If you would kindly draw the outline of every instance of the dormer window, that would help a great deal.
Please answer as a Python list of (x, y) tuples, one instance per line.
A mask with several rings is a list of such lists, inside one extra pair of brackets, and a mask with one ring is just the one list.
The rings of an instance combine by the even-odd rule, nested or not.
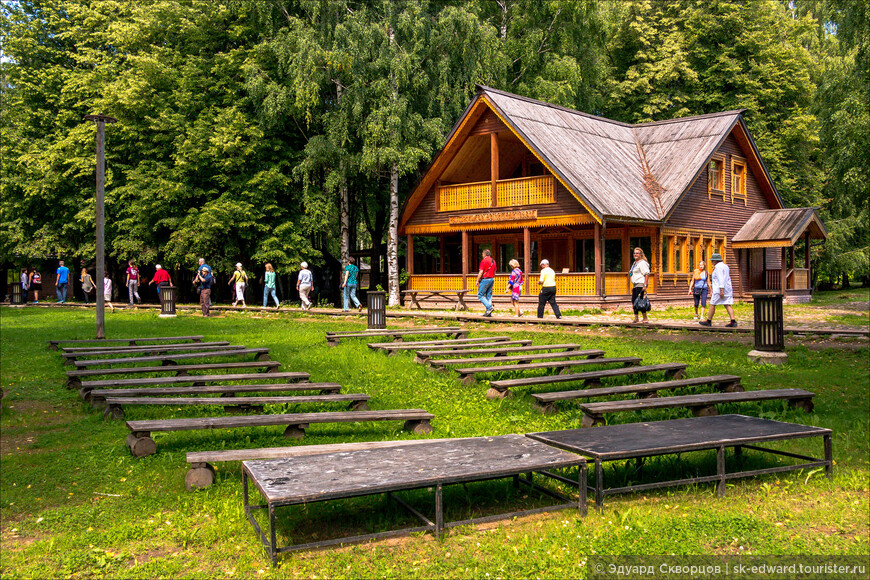
[(710, 161), (708, 167), (708, 199), (711, 199), (713, 195), (721, 195), (724, 201), (725, 195), (725, 161), (724, 156), (714, 156)]
[(745, 160), (732, 156), (731, 165), (732, 176), (731, 177), (731, 200), (733, 204), (735, 199), (742, 200), (745, 206), (747, 205), (746, 184), (746, 165)]

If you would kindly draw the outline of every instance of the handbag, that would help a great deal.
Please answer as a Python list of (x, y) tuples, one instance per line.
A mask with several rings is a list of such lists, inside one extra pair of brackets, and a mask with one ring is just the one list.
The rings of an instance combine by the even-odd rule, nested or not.
[(649, 312), (651, 309), (651, 305), (645, 291), (636, 298), (633, 304), (633, 308), (639, 312)]

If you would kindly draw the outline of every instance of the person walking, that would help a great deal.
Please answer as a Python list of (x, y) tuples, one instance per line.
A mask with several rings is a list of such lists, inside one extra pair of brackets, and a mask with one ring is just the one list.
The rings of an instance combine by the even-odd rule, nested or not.
[(710, 298), (709, 312), (706, 319), (698, 323), (703, 326), (712, 326), (712, 321), (717, 305), (723, 305), (730, 316), (730, 322), (724, 326), (729, 327), (738, 327), (732, 306), (733, 302), (733, 292), (732, 283), (730, 275), (730, 269), (723, 260), (721, 254), (717, 253), (713, 253), (711, 257), (711, 261), (714, 265), (714, 269), (710, 278), (712, 291)]
[(276, 309), (280, 308), (280, 303), (277, 297), (276, 290), (276, 274), (271, 263), (267, 263), (265, 266), (264, 283), (263, 304), (263, 308), (267, 308), (268, 298), (270, 294), (274, 301)]
[(87, 305), (89, 302), (89, 294), (95, 290), (96, 286), (95, 282), (88, 272), (86, 268), (82, 268), (80, 276), (80, 283), (81, 283), (84, 296), (84, 300)]
[(155, 265), (155, 266), (155, 273), (153, 277), (149, 282), (148, 285), (154, 284), (158, 298), (158, 302), (162, 305), (162, 300), (160, 291), (160, 287), (172, 285), (171, 275), (159, 264)]
[(113, 313), (115, 309), (111, 301), (113, 288), (113, 283), (108, 270), (104, 274), (103, 287), (104, 285), (104, 303), (109, 306)]
[(200, 304), (203, 317), (209, 317), (210, 313), (211, 299), (210, 301), (211, 287), (214, 281), (210, 268), (206, 265), (203, 265), (197, 274), (195, 281), (199, 286), (200, 290)]
[(141, 304), (141, 298), (138, 293), (138, 290), (140, 278), (140, 270), (135, 266), (135, 261), (131, 259), (128, 263), (128, 267), (126, 270), (126, 282), (125, 284), (128, 289), (129, 299), (129, 305), (134, 305), (134, 297), (137, 302)]
[(39, 271), (35, 268), (31, 267), (29, 282), (28, 286), (30, 290), (32, 290), (34, 294), (34, 303), (37, 304), (39, 303), (39, 293), (42, 289), (42, 284), (41, 275)]
[(538, 301), (537, 318), (543, 318), (546, 304), (549, 303), (556, 318), (561, 319), (561, 313), (555, 299), (557, 290), (555, 275), (555, 271), (550, 267), (548, 259), (543, 259), (540, 263), (542, 268), (539, 281), (541, 288)]
[[(211, 269), (209, 265), (205, 263), (205, 259), (201, 257), (198, 260), (198, 265), (194, 273), (194, 283), (196, 287), (196, 291), (198, 295), (201, 293), (201, 286), (196, 280), (197, 277), (202, 268), (207, 268), (211, 273)], [(211, 308), (212, 304), (211, 299), (209, 294), (209, 305)]]
[(648, 278), (651, 273), (650, 267), (642, 248), (636, 247), (633, 252), (634, 262), (629, 271), (630, 282), (632, 286), (632, 304), (634, 315), (633, 323), (638, 323), (638, 313), (641, 312), (644, 324), (649, 322), (646, 311), (640, 311), (634, 306), (637, 299), (645, 293), (648, 285)]
[(297, 277), (297, 283), (296, 287), (300, 297), (302, 311), (308, 311), (311, 307), (311, 303), (308, 297), (313, 285), (313, 277), (311, 272), (308, 268), (308, 263), (304, 261), (300, 263), (301, 269)]
[(358, 280), (359, 269), (355, 264), (355, 257), (348, 257), (348, 263), (344, 270), (344, 276), (342, 284), (343, 294), (343, 312), (349, 311), (349, 304), (351, 300), (360, 313), (363, 308), (356, 295)]
[(511, 305), (513, 306), (516, 316), (518, 317), (522, 316), (519, 306), (519, 303), (524, 277), (518, 261), (516, 259), (512, 259), (508, 264), (512, 268), (506, 292), (510, 292), (511, 296)]
[(67, 294), (67, 288), (69, 280), (70, 270), (64, 266), (64, 261), (61, 260), (56, 271), (56, 291), (58, 303), (63, 304), (65, 303)]
[(476, 281), (478, 286), (478, 299), (485, 308), (484, 317), (491, 317), (493, 310), (492, 300), (494, 279), (496, 268), (495, 260), (491, 256), (489, 248), (482, 251), (482, 257)]
[(705, 263), (702, 259), (698, 264), (697, 268), (694, 270), (692, 279), (689, 280), (689, 289), (688, 293), (693, 296), (695, 313), (694, 320), (699, 320), (699, 302), (703, 313), (707, 308), (707, 300), (709, 288), (709, 282), (708, 284), (709, 275), (705, 267)]
[(247, 274), (243, 271), (241, 262), (235, 265), (235, 270), (228, 285), (234, 286), (235, 292), (235, 299), (231, 306), (235, 307), (240, 302), (242, 303), (242, 307), (246, 309), (246, 305), (244, 295), (248, 280)]
[(22, 268), (20, 276), (20, 281), (22, 300), (22, 304), (26, 304), (29, 290), (29, 282), (30, 278), (29, 273), (27, 267)]

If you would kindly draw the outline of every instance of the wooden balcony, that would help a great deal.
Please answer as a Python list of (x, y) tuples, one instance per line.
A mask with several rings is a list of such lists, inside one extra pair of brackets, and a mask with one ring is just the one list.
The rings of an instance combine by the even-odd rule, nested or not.
[(482, 209), (496, 207), (511, 207), (527, 205), (551, 203), (555, 203), (555, 179), (551, 176), (531, 177), (496, 181), (496, 203), (493, 207), (492, 192), (492, 182), (488, 181), (453, 185), (446, 185), (438, 187), (439, 211), (455, 211), (473, 209)]

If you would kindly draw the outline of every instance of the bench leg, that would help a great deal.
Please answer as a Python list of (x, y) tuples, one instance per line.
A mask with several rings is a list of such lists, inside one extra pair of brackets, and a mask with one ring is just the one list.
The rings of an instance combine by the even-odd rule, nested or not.
[(162, 359), (161, 362), (161, 366), (177, 366), (177, 362), (171, 359)]
[(122, 420), (125, 415), (124, 410), (120, 406), (116, 405), (110, 405), (105, 408), (104, 414), (104, 418), (108, 420), (112, 419), (115, 420)]
[(657, 392), (653, 391), (648, 391), (650, 392), (638, 393), (636, 398), (641, 399), (649, 399), (658, 398), (658, 396)]
[(718, 497), (725, 497), (726, 493), (726, 481), (725, 458), (725, 450), (724, 446), (717, 447), (717, 474), (719, 478), (717, 486), (717, 491)]
[(271, 366), (267, 368), (266, 373), (275, 373), (280, 372), (280, 367), (276, 366)]
[(284, 437), (289, 439), (300, 440), (304, 437), (305, 433), (305, 429), (309, 426), (306, 424), (301, 424), (297, 425), (290, 425), (286, 428), (284, 433)]
[(348, 410), (355, 411), (366, 411), (370, 409), (366, 401), (356, 401), (351, 403)]
[(412, 361), (418, 364), (427, 364), (430, 358), (426, 357), (415, 356), (414, 360)]
[(722, 384), (717, 386), (724, 392), (744, 392), (744, 388), (740, 381), (731, 382)]
[(677, 380), (681, 379), (685, 377), (685, 369), (679, 369), (675, 371), (667, 371), (665, 375), (668, 379)]
[(320, 389), (319, 393), (325, 395), (334, 394), (339, 394), (340, 392), (340, 388), (338, 387), (328, 387), (326, 388)]
[(270, 357), (268, 353), (260, 353), (256, 355), (255, 360), (256, 361), (260, 362), (267, 361), (271, 361)]
[(691, 410), (694, 417), (714, 416), (719, 414), (715, 405), (708, 405), (706, 406), (702, 406), (692, 407)]
[(559, 410), (557, 406), (551, 403), (547, 404), (536, 403), (533, 404), (533, 408), (543, 414), (548, 415), (557, 414)]
[(69, 389), (75, 389), (77, 390), (81, 388), (81, 380), (76, 377), (72, 377), (67, 379), (66, 387)]
[(584, 428), (599, 426), (603, 426), (605, 423), (603, 416), (599, 415), (592, 415), (584, 413), (584, 414), (581, 420), (581, 427)]
[(339, 342), (339, 338), (331, 338), (327, 337), (326, 342), (327, 346), (333, 347), (337, 346)]
[(66, 366), (74, 366), (75, 362), (75, 358), (71, 357), (65, 359), (64, 364)]
[(565, 367), (556, 367), (559, 369), (558, 373), (559, 375), (563, 375), (567, 374), (571, 371), (571, 367), (567, 366), (563, 366)]
[(187, 490), (191, 491), (195, 488), (203, 488), (208, 487), (214, 483), (215, 479), (215, 470), (209, 463), (193, 463), (185, 478), (185, 485)]
[(788, 403), (790, 407), (795, 408), (803, 409), (807, 413), (813, 412), (814, 406), (811, 398), (804, 398), (802, 399), (789, 399)]
[(485, 395), (488, 400), (496, 400), (506, 398), (512, 396), (511, 390), (501, 390), (490, 388)]
[(460, 382), (464, 385), (468, 386), (473, 384), (476, 382), (476, 378), (475, 374), (471, 373), (472, 374), (464, 374), (460, 375)]
[(600, 380), (596, 379), (586, 379), (584, 382), (584, 388), (601, 388), (602, 384)]
[(128, 435), (126, 442), (133, 455), (138, 458), (145, 457), (154, 454), (156, 451), (156, 444), (150, 436), (150, 433), (132, 433)]
[(243, 414), (251, 412), (263, 413), (264, 409), (263, 405), (257, 405), (243, 404), (241, 405), (225, 405), (224, 408), (225, 412), (232, 414)]
[(404, 423), (403, 429), (418, 435), (432, 433), (432, 428), (429, 420), (409, 420)]

